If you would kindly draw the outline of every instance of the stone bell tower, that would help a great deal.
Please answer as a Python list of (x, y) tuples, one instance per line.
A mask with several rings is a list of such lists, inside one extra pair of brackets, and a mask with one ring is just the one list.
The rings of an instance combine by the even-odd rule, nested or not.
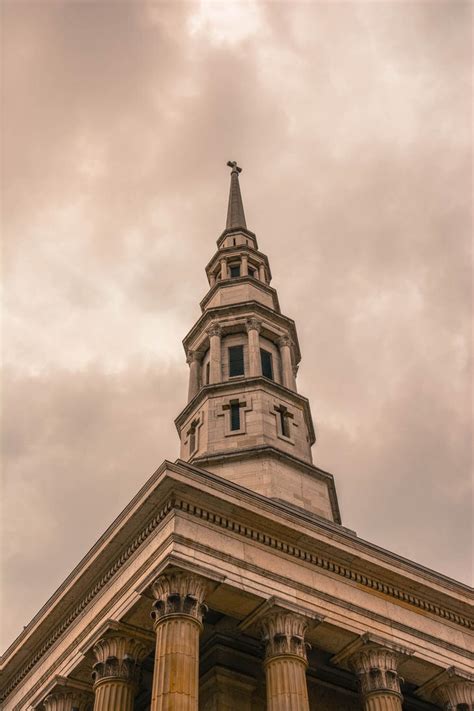
[(308, 399), (297, 392), (296, 376), (301, 356), (294, 321), (281, 313), (277, 292), (270, 284), (272, 277), (268, 257), (259, 250), (256, 235), (247, 228), (239, 182), (240, 168), (235, 161), (229, 161), (231, 176), (226, 227), (217, 241), (217, 250), (205, 268), (210, 288), (200, 303), (202, 314), (183, 341), (188, 363), (190, 367), (188, 402), (175, 421), (181, 441), (181, 458), (274, 500), (281, 501), (340, 524), (340, 518), (333, 476), (313, 466), (311, 448), (316, 439)]

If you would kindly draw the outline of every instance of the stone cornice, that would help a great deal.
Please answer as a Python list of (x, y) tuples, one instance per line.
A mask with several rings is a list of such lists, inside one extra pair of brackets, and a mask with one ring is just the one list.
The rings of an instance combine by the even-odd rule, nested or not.
[(231, 316), (242, 318), (244, 323), (248, 316), (253, 316), (257, 317), (261, 320), (273, 321), (289, 332), (295, 348), (295, 357), (297, 364), (301, 359), (301, 354), (294, 320), (256, 301), (246, 301), (240, 303), (214, 307), (205, 311), (184, 338), (182, 342), (185, 352), (188, 352), (191, 343), (198, 333), (205, 331), (211, 321), (218, 320)]
[(243, 283), (247, 283), (259, 290), (268, 293), (272, 298), (274, 311), (278, 314), (281, 314), (278, 295), (275, 289), (269, 285), (249, 275), (242, 275), (240, 276), (218, 281), (212, 286), (200, 302), (201, 313), (206, 313), (216, 306), (206, 309), (207, 305), (218, 290), (225, 289), (234, 287), (239, 284)]
[(251, 377), (243, 376), (242, 377), (202, 386), (193, 399), (189, 401), (183, 409), (175, 419), (175, 425), (179, 435), (180, 429), (194, 410), (199, 408), (202, 403), (207, 397), (218, 396), (237, 390), (241, 391), (244, 386), (247, 390), (253, 385), (255, 385), (255, 389), (262, 388), (271, 392), (277, 397), (283, 397), (303, 409), (311, 445), (316, 442), (316, 436), (308, 398), (307, 398), (293, 390), (287, 388), (281, 384), (262, 376), (255, 376)]
[[(5, 697), (21, 682), (105, 586), (109, 585), (115, 576), (168, 515), (181, 511), (248, 539), (326, 571), (395, 601), (441, 618), (453, 624), (471, 629), (473, 623), (463, 614), (449, 608), (449, 601), (436, 603), (429, 599), (441, 594), (427, 588), (428, 598), (421, 589), (418, 595), (405, 592), (400, 586), (382, 581), (384, 561), (399, 565), (405, 580), (409, 580), (415, 574), (466, 597), (470, 589), (466, 586), (446, 578), (350, 535), (342, 528), (308, 519), (291, 511), (288, 507), (265, 498), (210, 473), (179, 461), (175, 464), (165, 461), (105, 533), (25, 630), (7, 651), (2, 664), (6, 672)], [(354, 567), (288, 541), (292, 534), (292, 522), (305, 525), (310, 536), (312, 531), (332, 530), (330, 538), (336, 543), (340, 540), (354, 549), (373, 555), (379, 554), (381, 568), (379, 576), (365, 574), (357, 570), (358, 556), (354, 560)], [(254, 521), (271, 519), (273, 529), (278, 518), (283, 538), (267, 534), (264, 528), (241, 523), (237, 519), (239, 508), (246, 511), (259, 511)], [(215, 506), (205, 506), (206, 499), (229, 509), (230, 515), (215, 512)], [(90, 564), (102, 560), (100, 578)], [(25, 638), (29, 638), (28, 644), (20, 647)], [(195, 495), (199, 505), (190, 502)], [(315, 538), (318, 550), (321, 543)]]
[(225, 229), (224, 230), (216, 241), (216, 243), (219, 247), (226, 237), (231, 234), (237, 234), (241, 233), (246, 235), (255, 240), (255, 244), (257, 249), (258, 249), (257, 239), (255, 233), (248, 229), (243, 227), (234, 227)]

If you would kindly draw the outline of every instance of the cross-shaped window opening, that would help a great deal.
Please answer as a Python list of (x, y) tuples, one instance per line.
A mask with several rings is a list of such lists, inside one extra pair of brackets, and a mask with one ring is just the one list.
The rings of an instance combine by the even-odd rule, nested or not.
[(240, 421), (240, 404), (238, 400), (230, 401), (230, 427), (231, 431), (240, 430), (241, 426)]
[(198, 420), (194, 420), (191, 424), (190, 428), (188, 432), (189, 444), (189, 453), (191, 454), (195, 451), (197, 442), (196, 439), (196, 435), (198, 423)]
[(275, 409), (279, 418), (280, 429), (282, 436), (290, 438), (289, 418), (293, 416), (289, 414), (287, 408), (284, 406), (280, 406)]

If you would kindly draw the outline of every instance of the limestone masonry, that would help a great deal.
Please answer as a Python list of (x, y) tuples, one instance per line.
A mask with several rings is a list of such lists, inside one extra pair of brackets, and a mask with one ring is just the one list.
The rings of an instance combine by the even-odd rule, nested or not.
[(180, 440), (180, 460), (163, 463), (7, 651), (2, 660), (2, 700), (5, 711), (264, 711), (408, 711), (436, 709), (474, 711), (472, 612), (471, 588), (364, 541), (342, 524), (333, 476), (313, 465), (311, 449), (315, 436), (309, 401), (297, 391), (296, 378), (301, 356), (295, 323), (281, 312), (267, 256), (260, 252), (255, 234), (247, 228), (239, 183), (240, 167), (230, 160), (231, 180), (226, 227), (217, 241), (217, 250), (205, 268), (210, 288), (201, 303), (202, 314), (183, 341), (189, 368), (188, 402), (175, 421)]

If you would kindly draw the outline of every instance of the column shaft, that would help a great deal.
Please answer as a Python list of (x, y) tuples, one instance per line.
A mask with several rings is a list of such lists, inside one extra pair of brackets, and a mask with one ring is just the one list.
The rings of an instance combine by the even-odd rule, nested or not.
[(260, 264), (259, 267), (259, 278), (262, 282), (266, 283), (265, 265), (264, 264)]
[(250, 376), (257, 376), (261, 375), (261, 368), (260, 345), (259, 339), (260, 327), (261, 329), (259, 322), (255, 319), (251, 319), (247, 322), (248, 342), (249, 364), (249, 372)]
[(210, 383), (217, 383), (222, 381), (221, 358), (221, 331), (217, 326), (209, 330), (210, 350)]
[(284, 386), (292, 390), (296, 390), (296, 385), (291, 358), (291, 343), (290, 338), (284, 337), (279, 340), (279, 344), (282, 367), (282, 380)]
[(120, 680), (114, 679), (109, 681), (105, 679), (95, 686), (95, 692), (94, 711), (133, 711), (134, 705), (134, 688), (132, 684)]
[(199, 635), (202, 628), (202, 618), (206, 608), (203, 602), (206, 590), (206, 581), (198, 576), (178, 570), (158, 576), (152, 586), (152, 590), (155, 600), (152, 613), (156, 638), (155, 660), (152, 689), (151, 711), (198, 711), (199, 683)]
[(221, 279), (223, 280), (227, 279), (228, 275), (227, 267), (227, 263), (225, 259), (223, 259), (220, 261), (221, 273)]
[(306, 679), (306, 663), (300, 658), (289, 656), (282, 656), (270, 660), (266, 665), (267, 705), (267, 711), (309, 711), (309, 703)]
[(215, 285), (216, 281), (216, 279), (215, 275), (211, 273), (209, 276), (209, 283), (211, 288)]
[(241, 275), (243, 276), (247, 276), (248, 274), (248, 255), (244, 254), (241, 259)]
[(364, 700), (364, 711), (402, 711), (402, 702), (400, 696), (389, 694), (379, 693), (381, 694), (375, 694), (368, 697)]
[(188, 402), (192, 400), (197, 393), (199, 389), (200, 373), (200, 363), (198, 355), (195, 353), (190, 353), (188, 357), (188, 362), (190, 366), (189, 380), (188, 395)]
[(153, 681), (151, 710), (156, 711), (197, 711), (199, 682), (198, 675), (200, 625), (193, 618), (177, 616), (165, 619), (158, 624), (156, 630), (157, 638), (156, 642), (155, 671)]

